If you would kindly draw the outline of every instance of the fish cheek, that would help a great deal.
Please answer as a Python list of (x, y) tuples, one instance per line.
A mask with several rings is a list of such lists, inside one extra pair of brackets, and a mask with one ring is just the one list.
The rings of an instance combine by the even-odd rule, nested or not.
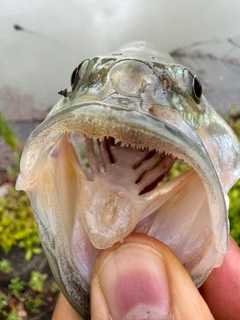
[[(76, 205), (78, 190), (78, 181), (73, 164), (76, 158), (76, 156), (72, 145), (69, 141), (68, 135), (63, 135), (50, 152), (46, 151), (38, 161), (34, 171), (34, 183), (30, 185), (26, 190), (29, 194), (36, 217), (36, 221), (40, 220), (46, 227), (52, 235), (54, 241), (58, 241), (60, 232), (63, 236), (63, 241), (65, 246), (70, 247), (74, 217), (76, 210)], [(45, 239), (43, 235), (42, 242)]]
[(198, 133), (208, 151), (220, 181), (226, 194), (238, 179), (240, 174), (240, 148), (239, 143), (237, 138), (225, 121), (218, 116), (214, 111), (211, 117), (212, 121), (205, 125), (204, 124), (199, 128)]

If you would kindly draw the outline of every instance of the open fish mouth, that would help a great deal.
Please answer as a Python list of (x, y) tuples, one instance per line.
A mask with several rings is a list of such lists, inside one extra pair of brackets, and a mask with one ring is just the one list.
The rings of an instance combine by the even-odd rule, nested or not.
[[(226, 220), (221, 217), (226, 208), (221, 186), (217, 175), (207, 152), (199, 137), (189, 127), (175, 127), (165, 121), (140, 112), (100, 103), (89, 103), (70, 107), (48, 118), (35, 131), (26, 144), (22, 162), (21, 174), (17, 187), (27, 190), (31, 200), (40, 235), (44, 235), (43, 244), (54, 273), (58, 275), (61, 289), (69, 293), (76, 287), (75, 280), (87, 293), (92, 268), (101, 249), (109, 247), (118, 241), (123, 241), (126, 236), (132, 232), (142, 232), (162, 241), (172, 249), (189, 272), (197, 286), (202, 283), (214, 266), (219, 265), (227, 248), (228, 229)], [(190, 170), (170, 180), (173, 164), (179, 160), (187, 164)], [(72, 273), (71, 280), (66, 275), (70, 269)], [(81, 301), (76, 302), (81, 305)]]
[[(91, 271), (100, 252), (134, 232), (144, 233), (161, 241), (170, 247), (188, 271), (197, 287), (201, 285), (213, 268), (220, 265), (228, 247), (228, 203), (227, 192), (240, 176), (239, 142), (231, 130), (204, 98), (199, 80), (186, 68), (175, 64), (171, 58), (146, 47), (146, 43), (135, 43), (107, 56), (84, 60), (72, 74), (72, 91), (62, 90), (64, 98), (55, 105), (45, 120), (31, 135), (25, 145), (21, 160), (21, 171), (15, 188), (25, 190), (30, 197), (42, 244), (55, 278), (61, 290), (75, 309), (86, 319), (90, 317), (89, 290)], [(177, 176), (173, 172), (179, 160), (187, 169)]]

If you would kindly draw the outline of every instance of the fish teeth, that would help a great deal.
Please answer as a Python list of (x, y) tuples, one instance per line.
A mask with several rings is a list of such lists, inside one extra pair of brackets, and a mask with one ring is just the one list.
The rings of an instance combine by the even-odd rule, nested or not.
[(132, 147), (130, 144), (121, 142), (120, 147), (122, 147), (122, 148), (131, 146)]

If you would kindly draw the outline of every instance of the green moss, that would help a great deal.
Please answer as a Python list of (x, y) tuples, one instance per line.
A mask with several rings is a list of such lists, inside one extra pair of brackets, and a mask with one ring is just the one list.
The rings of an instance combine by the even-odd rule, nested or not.
[(43, 292), (44, 286), (44, 282), (47, 278), (48, 277), (47, 274), (42, 274), (36, 271), (33, 271), (31, 275), (31, 280), (30, 278), (29, 284), (30, 288), (35, 291), (40, 293)]
[(232, 188), (229, 193), (230, 202), (229, 211), (230, 228), (230, 232), (232, 236), (240, 246), (240, 180), (238, 180), (238, 181)]
[(12, 272), (13, 269), (11, 265), (10, 261), (9, 261), (6, 259), (2, 259), (0, 262), (0, 272), (7, 274), (11, 272)]
[(32, 314), (39, 313), (39, 308), (45, 305), (46, 305), (46, 301), (44, 301), (44, 297), (41, 295), (36, 295), (38, 296), (30, 297), (29, 297), (27, 301), (25, 303), (25, 307), (29, 314)]
[(16, 246), (25, 249), (26, 254), (25, 257), (27, 260), (31, 258), (33, 254), (41, 253), (40, 242), (36, 225), (33, 216), (28, 196), (23, 192), (18, 192), (14, 189), (10, 189), (7, 195), (0, 197), (0, 247), (5, 253), (9, 253), (14, 246)]
[[(232, 236), (238, 244), (239, 246), (240, 244), (240, 178), (236, 183), (231, 189), (228, 194), (230, 201), (229, 210), (230, 232)], [(239, 142), (240, 140), (240, 117), (238, 108), (234, 107), (230, 110), (230, 113), (227, 119), (227, 121), (235, 133), (238, 138)]]
[(46, 274), (42, 274), (38, 272), (33, 271), (29, 282), (24, 281), (18, 277), (12, 278), (7, 288), (2, 288), (0, 291), (0, 319), (23, 319), (20, 315), (16, 307), (17, 306), (21, 305), (21, 309), (24, 311), (25, 315), (24, 319), (38, 319), (38, 315), (42, 312), (44, 312), (47, 305), (49, 306), (49, 301), (53, 307), (55, 303), (59, 293), (60, 292), (55, 283), (51, 285), (52, 281), (48, 283)]
[(5, 142), (12, 150), (16, 151), (18, 146), (18, 142), (17, 139), (14, 134), (10, 125), (7, 121), (6, 119), (0, 111), (0, 136), (2, 136)]
[[(12, 187), (4, 197), (0, 197), (0, 249), (7, 253), (11, 251), (14, 246), (25, 249), (25, 257), (28, 261), (35, 254), (42, 252), (40, 242), (36, 225), (34, 220), (30, 203), (28, 196), (23, 192), (18, 192)], [(44, 311), (45, 305), (54, 304), (59, 292), (55, 285), (52, 289), (47, 282), (47, 276), (33, 270), (29, 282), (25, 282), (20, 277), (12, 278), (8, 287), (1, 287), (0, 294), (0, 319), (13, 320), (18, 320), (22, 319), (15, 307), (21, 305), (23, 311), (25, 312), (29, 319)], [(13, 150), (14, 166), (7, 168), (8, 180), (15, 182), (19, 169), (19, 163), (20, 155), (18, 151), (18, 142), (10, 126), (0, 112), (0, 135), (8, 146)], [(13, 270), (9, 260), (3, 259), (0, 262), (0, 271), (7, 274)]]
[(9, 288), (12, 295), (18, 298), (21, 292), (23, 292), (23, 291), (27, 285), (27, 283), (19, 278), (20, 277), (15, 277), (10, 280)]

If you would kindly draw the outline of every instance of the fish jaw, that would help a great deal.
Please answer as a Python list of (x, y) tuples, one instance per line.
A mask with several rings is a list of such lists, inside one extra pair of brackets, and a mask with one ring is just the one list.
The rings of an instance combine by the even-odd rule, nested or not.
[[(189, 271), (197, 285), (201, 284), (214, 265), (220, 265), (223, 255), (227, 251), (228, 239), (227, 203), (220, 183), (209, 155), (197, 134), (189, 127), (184, 126), (181, 131), (170, 124), (145, 113), (100, 103), (89, 103), (72, 106), (68, 110), (47, 119), (34, 133), (26, 145), (21, 164), (21, 174), (17, 183), (17, 188), (26, 190), (30, 196), (37, 220), (41, 219), (43, 224), (54, 227), (59, 223), (64, 230), (67, 245), (70, 252), (73, 245), (74, 235), (77, 232), (74, 228), (74, 221), (78, 220), (84, 225), (84, 229), (90, 240), (92, 246), (99, 249), (104, 249), (123, 239), (134, 230), (141, 232), (144, 228), (139, 221), (146, 221), (155, 212), (156, 217), (161, 211), (165, 202), (167, 211), (170, 203), (175, 203), (175, 212), (179, 202), (170, 197), (175, 194), (179, 199), (184, 181), (198, 181), (196, 186), (205, 194), (204, 207), (207, 211), (208, 231), (203, 241), (206, 245), (200, 258), (196, 253), (195, 263), (190, 267)], [(146, 149), (159, 151), (177, 158), (182, 159), (192, 167), (195, 173), (188, 174), (142, 195), (141, 196), (134, 182), (128, 190), (128, 182), (122, 182), (114, 183), (118, 170), (111, 165), (111, 170), (103, 174), (99, 172), (89, 179), (80, 166), (72, 142), (68, 137), (73, 132), (82, 136), (95, 137), (101, 140), (110, 136), (123, 145), (128, 145), (134, 148), (129, 155), (136, 159), (137, 150)], [(148, 228), (149, 234), (169, 244), (173, 251), (179, 241), (169, 230), (168, 238), (163, 239), (161, 235), (157, 235), (156, 228)], [(198, 202), (197, 193), (191, 194), (197, 200), (190, 205), (194, 206)], [(111, 217), (110, 222), (114, 220), (113, 224), (106, 223), (108, 213)], [(122, 167), (120, 161), (120, 170), (126, 170), (127, 164)], [(179, 215), (185, 215), (183, 208)], [(168, 219), (167, 225), (170, 229), (171, 224)], [(127, 180), (131, 172), (127, 171)], [(186, 264), (191, 265), (191, 262), (182, 262)], [(69, 255), (66, 259), (73, 260)], [(95, 203), (95, 199), (101, 199)], [(56, 224), (56, 216), (59, 220)], [(46, 188), (44, 193), (42, 187)]]

